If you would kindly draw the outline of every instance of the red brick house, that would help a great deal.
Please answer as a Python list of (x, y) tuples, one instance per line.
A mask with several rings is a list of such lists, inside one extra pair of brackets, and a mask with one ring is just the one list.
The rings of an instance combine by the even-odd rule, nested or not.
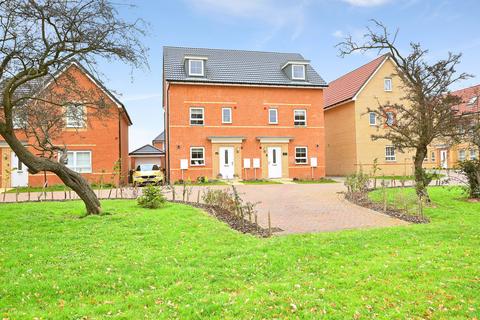
[(326, 83), (300, 54), (294, 53), (260, 52), (252, 51), (165, 47), (163, 60), (166, 161), (167, 177), (172, 181), (183, 179), (195, 180), (200, 177), (232, 179), (277, 178), (319, 178), (325, 176), (323, 94)]
[[(57, 90), (64, 90), (57, 86), (68, 77), (75, 80), (76, 89), (85, 91), (102, 98), (106, 105), (106, 116), (100, 117), (95, 116), (95, 109), (91, 106), (81, 106), (85, 109), (82, 121), (72, 121), (67, 117), (69, 112), (65, 111), (65, 127), (58, 136), (55, 136), (54, 144), (67, 147), (68, 152), (67, 161), (67, 166), (76, 171), (82, 173), (85, 178), (93, 183), (102, 180), (106, 183), (126, 183), (128, 178), (128, 128), (132, 123), (124, 105), (78, 62), (72, 62), (67, 65), (54, 76), (55, 81), (46, 81), (40, 92), (47, 92)], [(47, 181), (49, 185), (62, 184), (61, 180), (52, 173), (40, 173), (33, 175), (29, 174), (25, 165), (19, 162), (17, 157), (0, 137), (0, 187), (41, 186)], [(26, 145), (35, 144), (33, 138), (26, 138), (21, 131), (16, 134)], [(73, 108), (78, 107), (72, 104), (65, 108)], [(29, 147), (32, 153), (37, 153), (33, 148)]]

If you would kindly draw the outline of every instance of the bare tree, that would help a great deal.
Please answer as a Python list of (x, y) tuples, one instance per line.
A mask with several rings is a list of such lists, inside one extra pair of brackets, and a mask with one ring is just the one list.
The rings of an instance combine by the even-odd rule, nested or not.
[[(459, 97), (451, 95), (449, 89), (452, 84), (470, 77), (470, 75), (463, 73), (458, 74), (455, 69), (460, 62), (461, 54), (449, 53), (447, 58), (433, 63), (427, 61), (428, 50), (422, 49), (420, 43), (410, 43), (410, 53), (406, 55), (402, 53), (396, 44), (398, 29), (393, 35), (388, 31), (386, 26), (380, 22), (372, 20), (373, 25), (364, 36), (364, 43), (358, 43), (350, 36), (338, 44), (339, 53), (342, 57), (357, 52), (375, 51), (379, 54), (384, 53), (388, 54), (397, 66), (396, 74), (402, 81), (405, 94), (401, 103), (379, 103), (378, 107), (368, 111), (377, 113), (377, 117), (385, 120), (386, 130), (378, 134), (372, 136), (372, 140), (383, 139), (389, 140), (399, 151), (411, 149), (415, 152), (414, 159), (416, 190), (417, 195), (425, 200), (430, 201), (426, 187), (430, 181), (430, 179), (423, 168), (423, 161), (427, 154), (427, 148), (434, 140), (453, 139), (458, 137), (459, 118), (453, 107), (461, 101)], [(386, 119), (393, 114), (394, 119)]]
[[(114, 4), (107, 0), (0, 0), (0, 90), (1, 94), (0, 115), (0, 134), (33, 175), (43, 170), (56, 174), (65, 184), (76, 192), (85, 204), (88, 214), (97, 214), (101, 212), (100, 203), (86, 180), (78, 173), (66, 167), (62, 161), (58, 161), (58, 152), (65, 154), (65, 146), (60, 146), (55, 143), (55, 137), (59, 135), (64, 126), (65, 110), (64, 106), (81, 101), (90, 108), (96, 109), (99, 116), (106, 113), (106, 104), (100, 95), (76, 89), (74, 76), (68, 73), (60, 80), (55, 76), (74, 58), (95, 74), (98, 59), (108, 60), (119, 60), (134, 67), (147, 66), (146, 50), (139, 40), (140, 36), (144, 35), (145, 25), (141, 20), (127, 22), (121, 19)], [(35, 141), (32, 145), (37, 152), (31, 152), (29, 147), (23, 144), (20, 137), (30, 137)], [(55, 82), (55, 90), (42, 90), (51, 81)]]

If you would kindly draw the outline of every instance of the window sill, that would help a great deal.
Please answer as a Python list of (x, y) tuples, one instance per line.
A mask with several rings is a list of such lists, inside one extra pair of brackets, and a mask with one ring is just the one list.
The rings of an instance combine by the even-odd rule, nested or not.
[(193, 165), (195, 164), (190, 164), (190, 167), (204, 167), (205, 165), (206, 164)]
[(299, 165), (304, 166), (305, 165), (309, 165), (308, 161), (307, 163), (299, 163), (295, 162), (295, 165)]

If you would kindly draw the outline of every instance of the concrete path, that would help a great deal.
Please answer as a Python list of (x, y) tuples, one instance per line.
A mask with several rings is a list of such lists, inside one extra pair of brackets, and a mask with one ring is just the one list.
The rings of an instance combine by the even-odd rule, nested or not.
[[(330, 184), (285, 184), (263, 185), (239, 185), (235, 186), (245, 201), (260, 202), (257, 206), (259, 224), (268, 228), (268, 212), (270, 212), (272, 227), (277, 227), (284, 230), (278, 234), (303, 233), (320, 232), (359, 228), (387, 227), (408, 224), (405, 222), (353, 204), (345, 200), (341, 193), (345, 190), (343, 183), (332, 183)], [(189, 200), (193, 202), (197, 201), (198, 192), (202, 193), (206, 187), (193, 187)], [(47, 199), (64, 200), (65, 192), (48, 192)], [(133, 189), (123, 190), (123, 198), (134, 198)], [(182, 200), (182, 186), (176, 186), (176, 200)], [(11, 193), (6, 195), (6, 202), (16, 202), (16, 195)], [(27, 201), (27, 194), (18, 194), (18, 201)], [(40, 193), (31, 193), (31, 200), (37, 200)], [(106, 189), (99, 194), (103, 197), (107, 197), (109, 193)], [(232, 188), (227, 186), (212, 186), (209, 188)], [(120, 196), (119, 192), (112, 191), (111, 196)], [(167, 197), (171, 199), (171, 192), (167, 192)], [(0, 195), (0, 202), (3, 202), (3, 195)], [(71, 195), (67, 194), (67, 199)]]

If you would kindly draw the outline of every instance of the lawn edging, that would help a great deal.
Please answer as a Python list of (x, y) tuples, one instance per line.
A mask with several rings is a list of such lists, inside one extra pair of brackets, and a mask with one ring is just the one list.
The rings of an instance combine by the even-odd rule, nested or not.
[(355, 194), (351, 195), (344, 193), (345, 199), (359, 206), (376, 211), (377, 212), (405, 221), (412, 223), (419, 224), (425, 224), (430, 223), (430, 219), (425, 216), (406, 214), (398, 209), (391, 206), (387, 206), (385, 211), (384, 205), (380, 203), (372, 201), (367, 196)]

